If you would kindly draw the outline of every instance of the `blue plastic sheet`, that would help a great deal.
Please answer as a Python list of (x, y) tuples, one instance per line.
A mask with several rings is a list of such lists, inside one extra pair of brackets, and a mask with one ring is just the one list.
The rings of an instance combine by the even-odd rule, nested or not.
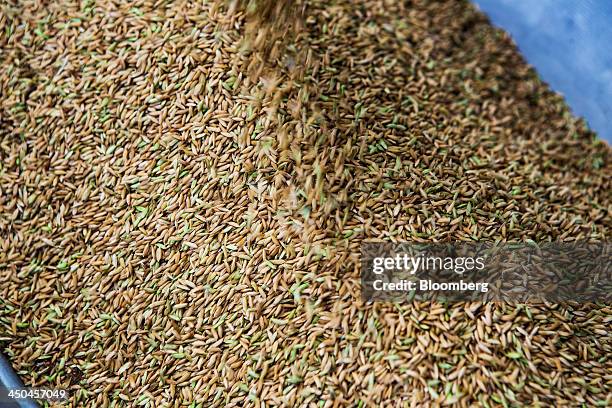
[(487, 14), (495, 25), (504, 29), (511, 35), (528, 62), (537, 70), (542, 79), (550, 85), (552, 89), (563, 95), (574, 114), (584, 117), (590, 128), (597, 132), (602, 139), (612, 142), (612, 48), (612, 1), (602, 0), (474, 0), (481, 10)]

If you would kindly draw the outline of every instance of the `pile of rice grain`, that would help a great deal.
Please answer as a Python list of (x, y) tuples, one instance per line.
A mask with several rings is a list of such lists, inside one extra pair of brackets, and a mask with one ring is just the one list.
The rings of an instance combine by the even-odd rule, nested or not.
[(612, 404), (611, 305), (560, 305), (520, 306), (474, 303), (365, 304), (360, 300), (358, 248), (366, 240), (404, 241), (545, 240), (609, 240), (612, 224), (610, 149), (570, 114), (562, 99), (549, 91), (523, 61), (510, 40), (465, 2), (359, 0), (309, 1), (301, 31), (254, 77), (245, 70), (261, 53), (249, 50), (244, 13), (224, 2), (91, 0), (48, 2), (25, 0), (2, 2), (0, 20), (0, 347), (29, 386), (69, 388), (72, 406), (293, 407), (476, 405), (487, 406), (606, 406)]

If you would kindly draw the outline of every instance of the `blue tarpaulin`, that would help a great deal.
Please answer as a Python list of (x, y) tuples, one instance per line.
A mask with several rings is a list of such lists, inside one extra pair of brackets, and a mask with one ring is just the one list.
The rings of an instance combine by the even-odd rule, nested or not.
[(612, 143), (612, 124), (610, 120), (612, 116), (612, 1), (602, 0), (474, 0), (481, 10), (489, 16), (493, 24), (504, 29), (511, 35), (528, 62), (537, 70), (540, 76), (555, 91), (563, 95), (574, 114), (583, 117), (591, 129), (595, 131), (605, 140)]

